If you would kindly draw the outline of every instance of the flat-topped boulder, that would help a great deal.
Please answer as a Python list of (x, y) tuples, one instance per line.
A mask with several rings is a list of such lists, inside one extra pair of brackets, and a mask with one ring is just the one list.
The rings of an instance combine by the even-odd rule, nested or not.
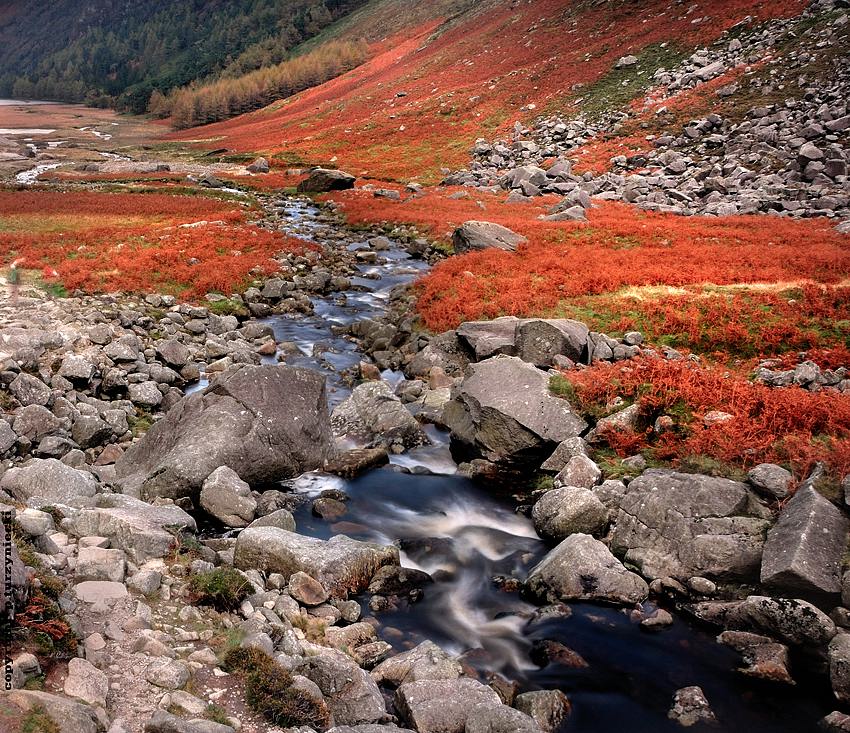
[(770, 527), (769, 512), (746, 484), (727, 479), (652, 468), (632, 481), (618, 500), (619, 509), (614, 518), (615, 527), (611, 539), (611, 549), (639, 568), (643, 576), (651, 579), (669, 577), (683, 581), (695, 576), (722, 579), (752, 580), (758, 576), (766, 530)]
[(181, 400), (115, 463), (116, 479), (126, 493), (148, 499), (159, 497), (198, 497), (203, 483), (214, 470), (226, 464), (243, 480), (252, 485), (264, 485), (322, 467), (333, 451), (324, 377), (313, 370), (272, 365), (254, 366), (235, 366), (205, 389)]
[(98, 480), (90, 473), (73, 468), (54, 458), (32, 460), (22, 467), (9, 469), (0, 480), (0, 490), (6, 491), (16, 499), (24, 503), (36, 498), (44, 504), (58, 503), (69, 504), (78, 499), (94, 497), (98, 489)]
[(175, 533), (181, 529), (196, 530), (196, 524), (193, 518), (174, 504), (154, 505), (121, 494), (103, 494), (98, 497), (96, 507), (81, 510), (73, 517), (73, 531), (78, 537), (97, 536), (108, 538), (112, 548), (123, 550), (132, 562), (139, 564), (168, 555), (175, 541)]
[(383, 566), (399, 564), (398, 548), (359, 541), (343, 535), (337, 535), (327, 541), (301, 535), (276, 527), (250, 527), (240, 532), (235, 546), (234, 565), (241, 570), (255, 569), (265, 572), (281, 573), (286, 579), (300, 570), (321, 583), (335, 597), (344, 597), (349, 593), (356, 593), (365, 589), (376, 572)]
[(563, 441), (581, 434), (587, 427), (585, 421), (574, 413), (569, 402), (552, 395), (549, 389), (549, 375), (516, 357), (497, 356), (468, 367), (465, 379), (454, 391), (452, 400), (445, 407), (443, 417), (445, 424), (451, 429), (452, 453), (463, 459), (479, 457), (498, 464), (518, 466), (541, 462)]
[(784, 593), (792, 593), (800, 597), (811, 597), (840, 594), (841, 590), (841, 569), (843, 557), (846, 551), (850, 522), (841, 511), (809, 485), (803, 485), (783, 508), (775, 526), (768, 532), (761, 569), (761, 582), (768, 587)]
[(471, 321), (460, 324), (456, 330), (458, 338), (474, 352), (476, 361), (480, 361), (499, 354), (516, 355), (516, 331), (521, 319), (511, 316), (506, 316), (487, 321)]

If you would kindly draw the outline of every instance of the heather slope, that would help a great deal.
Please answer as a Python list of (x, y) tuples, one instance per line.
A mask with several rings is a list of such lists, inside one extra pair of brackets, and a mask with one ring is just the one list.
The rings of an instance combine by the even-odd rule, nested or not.
[[(746, 19), (750, 23), (799, 13), (805, 3), (795, 0), (768, 3), (747, 0), (681, 5), (674, 3), (574, 2), (539, 0), (523, 3), (490, 2), (473, 4), (440, 3), (410, 15), (392, 15), (391, 11), (401, 9), (396, 2), (374, 2), (341, 23), (333, 32), (343, 37), (366, 36), (372, 40), (372, 59), (345, 75), (255, 113), (179, 135), (177, 139), (204, 141), (211, 146), (225, 146), (240, 151), (263, 151), (293, 162), (333, 162), (376, 177), (435, 181), (441, 168), (458, 168), (466, 162), (470, 146), (478, 136), (488, 137), (519, 120), (528, 120), (547, 110), (579, 109), (621, 56), (666, 44), (662, 53), (647, 54), (646, 79), (662, 66), (687, 55), (694, 47), (712, 42), (724, 31)], [(375, 28), (397, 33), (376, 39)], [(399, 17), (411, 20), (399, 29)]]

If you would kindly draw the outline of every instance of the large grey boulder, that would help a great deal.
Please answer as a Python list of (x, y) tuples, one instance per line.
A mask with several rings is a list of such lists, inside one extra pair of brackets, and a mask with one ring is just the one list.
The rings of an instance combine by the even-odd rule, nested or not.
[(841, 593), (841, 563), (847, 548), (847, 540), (850, 523), (841, 511), (809, 485), (803, 485), (783, 508), (775, 526), (768, 532), (761, 569), (761, 582), (770, 588), (800, 597), (809, 597)]
[(270, 365), (256, 366), (236, 366), (210, 386), (181, 400), (116, 462), (116, 479), (126, 493), (148, 499), (159, 497), (177, 498), (198, 495), (205, 479), (217, 468), (226, 464), (250, 485), (263, 485), (321, 467), (330, 455), (332, 439), (328, 414), (324, 378), (312, 370)]
[(125, 579), (126, 567), (125, 553), (120, 549), (110, 549), (94, 547), (81, 547), (78, 552), (77, 562), (75, 568), (75, 577), (77, 581), (95, 580), (100, 581), (121, 582)]
[(243, 570), (255, 569), (263, 571), (280, 573), (286, 578), (299, 571), (303, 572), (317, 580), (335, 597), (341, 597), (364, 590), (380, 567), (399, 564), (399, 554), (397, 548), (354, 540), (344, 535), (337, 535), (326, 541), (301, 535), (275, 527), (252, 527), (244, 530), (238, 536), (235, 548), (234, 565)]
[(8, 388), (13, 397), (23, 406), (34, 405), (46, 406), (50, 400), (51, 396), (51, 389), (46, 384), (36, 377), (22, 372), (16, 376), (14, 380), (10, 383)]
[(596, 495), (588, 489), (570, 486), (563, 488), (553, 489), (542, 496), (532, 508), (532, 517), (536, 531), (545, 539), (560, 542), (569, 535), (579, 533), (592, 535), (603, 531), (608, 521), (608, 510)]
[(417, 421), (385, 381), (369, 381), (355, 387), (350, 396), (334, 409), (331, 418), (332, 428), (337, 435), (363, 440), (369, 443), (377, 442), (388, 446), (393, 445), (405, 448), (411, 448), (430, 442)]
[(6, 491), (19, 501), (25, 503), (31, 499), (36, 499), (45, 505), (55, 503), (69, 504), (81, 498), (92, 498), (98, 491), (98, 480), (90, 473), (73, 468), (54, 458), (32, 460), (22, 467), (9, 469), (0, 480), (0, 490)]
[(472, 220), (466, 222), (454, 231), (452, 241), (456, 253), (462, 253), (475, 250), (498, 249), (514, 252), (518, 245), (528, 242), (525, 237), (499, 224), (489, 222)]
[(0, 711), (6, 711), (15, 718), (22, 719), (32, 710), (39, 708), (54, 722), (59, 733), (97, 733), (102, 730), (94, 709), (88, 706), (61, 696), (39, 691), (23, 690), (14, 690), (6, 693), (0, 692)]
[(405, 722), (420, 733), (464, 733), (467, 720), (475, 706), (484, 703), (497, 706), (501, 701), (493, 689), (469, 678), (463, 678), (455, 680), (427, 680), (405, 683), (396, 691), (395, 704), (400, 715)]
[(645, 578), (673, 577), (682, 581), (694, 576), (725, 579), (753, 580), (760, 566), (765, 533), (770, 523), (767, 511), (747, 485), (726, 479), (652, 468), (632, 481), (620, 498), (611, 541), (612, 550), (637, 566)]
[(388, 718), (383, 696), (377, 685), (366, 671), (361, 669), (347, 654), (328, 649), (315, 656), (306, 657), (293, 671), (315, 683), (321, 691), (335, 723), (339, 725), (353, 725), (373, 723)]
[(624, 604), (634, 604), (642, 602), (648, 595), (648, 586), (641, 577), (627, 570), (613, 555), (603, 543), (585, 534), (573, 534), (565, 539), (544, 557), (542, 561), (530, 571), (526, 584), (527, 591), (534, 597), (552, 602), (563, 600), (585, 600)]
[(541, 367), (547, 367), (553, 364), (556, 356), (564, 356), (576, 362), (582, 361), (586, 351), (589, 330), (585, 324), (569, 319), (531, 319), (518, 323), (516, 335), (516, 353), (523, 360)]
[(251, 494), (249, 485), (240, 479), (237, 473), (227, 466), (222, 466), (217, 469), (204, 481), (200, 496), (200, 504), (203, 509), (227, 526), (234, 527), (245, 527), (253, 521), (257, 507), (257, 502)]
[(68, 672), (63, 689), (65, 694), (70, 697), (76, 698), (89, 705), (94, 705), (106, 708), (107, 695), (109, 691), (109, 681), (106, 674), (84, 659), (74, 658), (68, 662)]
[(821, 647), (828, 643), (836, 635), (836, 625), (827, 615), (807, 601), (796, 599), (773, 598), (764, 596), (750, 596), (742, 601), (708, 601), (691, 605), (687, 610), (700, 620), (726, 629), (764, 634), (793, 646)]
[(354, 188), (356, 178), (352, 175), (339, 170), (331, 169), (317, 168), (310, 172), (307, 178), (300, 182), (297, 187), (297, 191), (305, 193), (320, 193)]
[(498, 464), (515, 465), (539, 464), (560, 443), (583, 432), (588, 425), (573, 412), (568, 402), (549, 393), (549, 375), (516, 357), (497, 356), (468, 367), (466, 378), (453, 392), (453, 398), (444, 409), (443, 419), (451, 431), (452, 451), (461, 458), (480, 457)]
[(517, 325), (521, 322), (516, 317), (506, 316), (487, 321), (472, 321), (462, 323), (456, 330), (457, 336), (474, 352), (476, 361), (480, 361), (499, 354), (516, 355), (516, 339)]
[(410, 650), (391, 657), (382, 662), (370, 672), (376, 683), (398, 687), (404, 683), (425, 680), (458, 679), (462, 673), (462, 666), (458, 660), (431, 641), (427, 640)]
[(137, 564), (167, 556), (175, 543), (175, 534), (181, 529), (196, 531), (196, 521), (176, 505), (152, 505), (134, 498), (118, 494), (103, 494), (98, 497), (96, 507), (81, 510), (73, 517), (73, 532), (79, 536), (99, 536), (108, 538), (112, 547), (123, 550), (131, 561)]

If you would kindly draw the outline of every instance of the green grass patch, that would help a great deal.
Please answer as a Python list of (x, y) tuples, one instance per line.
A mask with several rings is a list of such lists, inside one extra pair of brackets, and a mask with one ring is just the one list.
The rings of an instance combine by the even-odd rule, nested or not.
[(249, 593), (251, 586), (248, 580), (240, 573), (232, 568), (218, 568), (211, 571), (198, 574), (192, 577), (189, 586), (194, 602), (204, 605), (209, 605), (221, 611), (230, 611), (236, 609)]

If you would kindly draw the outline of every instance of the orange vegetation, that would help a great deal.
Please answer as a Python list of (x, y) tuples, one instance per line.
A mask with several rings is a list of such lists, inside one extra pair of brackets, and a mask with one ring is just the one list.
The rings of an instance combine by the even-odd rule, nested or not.
[(245, 286), (254, 274), (272, 273), (279, 268), (273, 258), (278, 252), (303, 250), (304, 243), (252, 225), (249, 220), (250, 210), (229, 202), (209, 198), (155, 194), (127, 194), (0, 191), (0, 243), (4, 264), (23, 257), (23, 267), (53, 273), (67, 289), (81, 289), (88, 292), (126, 291), (171, 293), (191, 300), (211, 291), (229, 292)]
[[(705, 456), (746, 468), (762, 462), (773, 462), (791, 466), (799, 478), (805, 476), (817, 461), (824, 461), (838, 478), (850, 472), (850, 395), (833, 392), (809, 392), (797, 387), (777, 389), (753, 383), (720, 367), (701, 367), (682, 361), (638, 358), (627, 363), (600, 363), (586, 370), (563, 373), (574, 388), (575, 399), (582, 410), (594, 412), (605, 410), (617, 396), (637, 403), (645, 430), (610, 432), (606, 436), (610, 445), (623, 456), (643, 451), (647, 457), (659, 460), (680, 460), (695, 456)], [(658, 434), (653, 427), (656, 417), (666, 414), (675, 415), (675, 429)], [(711, 410), (731, 414), (731, 419), (705, 424), (703, 419)]]
[(411, 32), (372, 45), (370, 60), (347, 74), (267, 108), (241, 117), (174, 135), (174, 139), (193, 140), (211, 148), (223, 145), (237, 150), (279, 153), (311, 162), (332, 162), (376, 177), (433, 180), (439, 176), (439, 168), (464, 166), (471, 143), (480, 135), (489, 136), (518, 119), (526, 119), (575, 97), (574, 85), (594, 83), (611, 68), (619, 56), (674, 37), (684, 46), (707, 43), (746, 16), (761, 20), (798, 14), (806, 3), (801, 0), (767, 2), (750, 0), (680, 3), (655, 0), (651, 9), (644, 3), (603, 2), (592, 5), (564, 0), (534, 0), (522, 3), (486, 2), (449, 21), (435, 20)]

